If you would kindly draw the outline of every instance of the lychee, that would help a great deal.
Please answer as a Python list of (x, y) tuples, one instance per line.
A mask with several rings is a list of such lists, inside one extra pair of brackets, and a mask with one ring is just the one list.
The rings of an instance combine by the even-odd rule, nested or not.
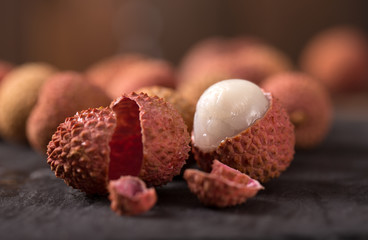
[(111, 202), (111, 209), (120, 215), (136, 215), (141, 214), (151, 209), (155, 204), (157, 200), (156, 192), (154, 188), (147, 189), (146, 184), (142, 180), (137, 177), (127, 176), (123, 176), (118, 179), (110, 181), (108, 186), (109, 194), (109, 198)]
[(259, 190), (264, 189), (262, 185), (257, 181), (242, 173), (214, 159), (212, 166), (212, 169), (210, 173), (206, 173), (195, 169), (187, 169), (184, 173), (184, 179), (187, 181), (189, 189), (193, 192), (204, 205), (219, 207), (228, 207), (244, 203), (248, 199), (255, 196)]
[(107, 94), (112, 98), (116, 98), (120, 96), (137, 90), (143, 87), (157, 85), (168, 87), (172, 87), (172, 88), (176, 86), (176, 77), (175, 72), (173, 68), (167, 61), (155, 59), (146, 59), (134, 63), (125, 68), (123, 68), (117, 72), (111, 82), (106, 89)]
[(116, 73), (134, 63), (146, 58), (146, 57), (140, 54), (131, 53), (129, 54), (124, 54), (114, 55), (101, 60), (95, 63), (88, 68), (85, 73), (89, 81), (100, 88), (105, 90), (110, 83), (114, 77)]
[(228, 38), (217, 38), (205, 40), (194, 47), (184, 58), (179, 69), (179, 77), (178, 89), (184, 97), (195, 104), (205, 89), (215, 83), (224, 79), (239, 78), (248, 80), (258, 84), (265, 78), (274, 74), (288, 70), (292, 68), (291, 62), (287, 56), (279, 50), (271, 46), (259, 39), (248, 37)]
[(7, 74), (3, 81), (0, 91), (0, 134), (9, 141), (25, 143), (27, 141), (25, 129), (26, 127), (26, 122), (31, 111), (37, 101), (39, 90), (48, 77), (56, 71), (54, 67), (45, 63), (28, 63), (17, 67)]
[(177, 110), (170, 104), (158, 97), (150, 97), (145, 94), (132, 93), (128, 95), (124, 95), (111, 103), (110, 108), (103, 108), (84, 110), (69, 118), (59, 125), (48, 146), (48, 162), (57, 177), (62, 178), (68, 185), (89, 193), (106, 194), (108, 181), (117, 179), (124, 175), (138, 176), (150, 186), (159, 186), (172, 180), (173, 176), (178, 175), (188, 156), (190, 138), (183, 120)]
[(232, 79), (222, 81), (213, 85), (204, 92), (197, 103), (193, 127), (192, 138), (193, 150), (194, 156), (198, 164), (206, 171), (210, 171), (212, 162), (215, 159), (229, 166), (249, 175), (252, 178), (264, 182), (279, 176), (289, 165), (293, 159), (295, 140), (294, 129), (285, 110), (281, 105), (279, 101), (270, 94), (264, 92), (255, 84), (245, 80)]
[(279, 99), (281, 103), (288, 113), (291, 121), (295, 125), (296, 143), (296, 147), (303, 148), (311, 148), (317, 146), (326, 136), (331, 125), (333, 109), (329, 93), (322, 83), (311, 77), (301, 72), (290, 72), (274, 75), (263, 82), (261, 86), (265, 91), (270, 92)]
[(109, 105), (111, 100), (101, 89), (88, 82), (84, 76), (76, 72), (70, 72), (62, 72), (50, 76), (41, 88), (37, 102), (28, 118), (26, 131), (29, 142), (34, 149), (45, 154), (47, 149), (47, 145), (51, 139), (52, 134), (56, 131), (57, 126), (68, 117), (73, 116), (75, 113), (84, 109)]
[(14, 66), (10, 63), (3, 61), (0, 60), (0, 85), (2, 81), (2, 80), (5, 76), (6, 74), (10, 72), (13, 67)]
[(368, 84), (368, 39), (366, 34), (357, 28), (346, 26), (337, 26), (323, 31), (310, 40), (301, 55), (300, 60), (301, 69), (323, 83), (332, 93), (348, 93), (367, 90)]
[(138, 89), (137, 92), (141, 92), (145, 93), (150, 96), (157, 96), (164, 99), (168, 102), (172, 104), (179, 112), (183, 118), (188, 128), (188, 132), (191, 132), (192, 130), (194, 111), (195, 106), (187, 101), (186, 99), (181, 96), (179, 92), (171, 88), (169, 88), (161, 86), (158, 86), (154, 85), (156, 86), (145, 87)]

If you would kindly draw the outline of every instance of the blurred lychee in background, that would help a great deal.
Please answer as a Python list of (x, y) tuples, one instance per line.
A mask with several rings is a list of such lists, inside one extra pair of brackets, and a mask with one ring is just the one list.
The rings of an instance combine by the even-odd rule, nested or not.
[[(24, 64), (38, 62), (46, 63), (59, 71), (72, 71), (78, 79), (82, 79), (101, 89), (109, 99), (143, 88), (155, 86), (177, 90), (172, 94), (183, 100), (191, 112), (183, 113), (187, 119), (192, 117), (197, 99), (207, 87), (223, 79), (238, 78), (246, 79), (260, 85), (266, 79), (283, 72), (298, 71), (308, 79), (313, 79), (332, 96), (333, 107), (338, 107), (337, 116), (351, 115), (351, 109), (358, 109), (356, 117), (368, 119), (368, 111), (360, 111), (368, 105), (368, 22), (366, 18), (367, 0), (335, 0), (332, 4), (326, 1), (308, 0), (261, 0), (257, 1), (245, 0), (176, 0), (121, 0), (86, 0), (82, 1), (64, 0), (45, 1), (41, 0), (25, 1), (2, 0), (0, 4), (0, 106), (10, 107), (26, 106), (9, 99), (14, 94), (1, 89), (9, 85), (14, 71)], [(21, 130), (16, 137), (7, 132), (10, 123), (9, 116), (1, 116), (3, 129), (0, 134), (5, 139), (25, 141), (25, 124), (32, 109), (27, 109), (17, 130)], [(70, 109), (79, 109), (71, 97)], [(38, 96), (34, 96), (30, 106), (35, 106)], [(45, 81), (39, 81), (37, 93)], [(56, 98), (55, 103), (62, 101)], [(15, 87), (18, 92), (22, 89)], [(44, 144), (39, 149), (44, 149)]]

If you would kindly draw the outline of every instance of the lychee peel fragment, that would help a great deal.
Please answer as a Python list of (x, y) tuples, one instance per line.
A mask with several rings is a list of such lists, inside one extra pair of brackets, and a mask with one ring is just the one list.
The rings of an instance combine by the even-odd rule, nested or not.
[(121, 176), (118, 180), (114, 180), (110, 181), (108, 186), (109, 194), (109, 198), (111, 202), (111, 209), (120, 215), (136, 215), (141, 214), (149, 210), (154, 206), (157, 201), (157, 197), (156, 192), (154, 188), (147, 188), (145, 183), (140, 179), (136, 177), (130, 176)]
[(194, 193), (203, 204), (207, 206), (224, 207), (232, 206), (244, 203), (248, 199), (255, 196), (260, 190), (265, 188), (257, 181), (242, 173), (241, 172), (227, 166), (217, 160), (214, 160), (212, 166), (212, 171), (208, 173), (193, 169), (187, 169), (184, 173), (184, 177), (188, 184), (189, 189)]
[(48, 157), (47, 161), (56, 176), (62, 178), (70, 186), (92, 194), (106, 194), (108, 181), (117, 179), (125, 175), (139, 176), (146, 184), (156, 186), (165, 184), (172, 180), (173, 176), (178, 175), (188, 156), (190, 138), (183, 120), (179, 113), (168, 103), (157, 97), (150, 97), (145, 94), (137, 94), (133, 93), (121, 97), (111, 103), (110, 108), (89, 109), (78, 113), (73, 117), (67, 118), (64, 123), (60, 124), (48, 146)]
[(290, 164), (293, 158), (294, 153), (295, 139), (294, 128), (289, 119), (288, 115), (281, 105), (279, 101), (271, 95), (267, 93), (270, 102), (270, 106), (266, 113), (252, 125), (234, 137), (227, 138), (221, 142), (219, 146), (214, 150), (209, 152), (203, 152), (193, 144), (192, 151), (197, 162), (202, 169), (208, 172), (211, 170), (212, 160), (217, 159), (223, 163), (248, 175), (252, 178), (262, 182), (266, 182), (273, 178), (278, 177)]

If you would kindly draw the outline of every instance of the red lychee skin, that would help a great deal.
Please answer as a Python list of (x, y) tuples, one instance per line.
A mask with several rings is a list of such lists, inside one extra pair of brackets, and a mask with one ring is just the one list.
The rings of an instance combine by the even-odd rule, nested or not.
[(108, 144), (116, 126), (116, 118), (112, 110), (108, 108), (101, 108), (97, 109), (90, 109), (82, 111), (74, 116), (66, 119), (65, 122), (60, 124), (48, 145), (47, 156), (48, 154), (47, 162), (56, 176), (64, 180), (66, 184), (74, 188), (79, 189), (89, 194), (106, 194), (107, 190), (109, 161), (110, 149)]
[(333, 112), (333, 108), (329, 93), (325, 87), (317, 80), (301, 72), (287, 72), (272, 76), (263, 82), (261, 86), (264, 90), (271, 93), (280, 100), (281, 103), (288, 113), (292, 122), (295, 126), (296, 142), (296, 147), (299, 148), (309, 149), (315, 147), (321, 143), (327, 135), (331, 125)]
[(336, 26), (320, 33), (311, 39), (301, 54), (300, 61), (301, 69), (305, 72), (311, 75), (322, 82), (331, 92), (335, 94), (359, 92), (360, 91), (366, 91), (368, 87), (368, 37), (364, 32), (356, 28), (349, 26)]
[(0, 60), (0, 85), (2, 80), (8, 72), (10, 72), (13, 67), (13, 65), (7, 62), (3, 61)]
[(229, 38), (228, 39), (216, 38), (206, 40), (194, 47), (187, 55), (184, 59), (180, 67), (178, 77), (178, 91), (191, 103), (196, 104), (199, 98), (206, 89), (212, 85), (224, 79), (245, 79), (258, 84), (266, 78), (274, 74), (288, 70), (292, 68), (291, 60), (279, 50), (258, 39), (247, 37)]
[(193, 146), (192, 151), (197, 162), (202, 169), (208, 172), (211, 170), (212, 160), (217, 159), (223, 163), (248, 175), (252, 178), (262, 182), (266, 182), (273, 178), (278, 177), (290, 164), (293, 158), (294, 153), (295, 139), (294, 128), (285, 110), (277, 99), (269, 95), (270, 107), (263, 117), (259, 119), (252, 125), (234, 137), (226, 138), (215, 150), (208, 152), (204, 152), (195, 146), (195, 142), (192, 141)]
[(109, 85), (106, 89), (109, 96), (114, 99), (122, 95), (138, 90), (139, 88), (156, 85), (173, 88), (176, 86), (176, 76), (173, 67), (167, 62), (163, 60), (153, 59), (145, 59), (130, 65), (127, 67), (122, 69), (118, 72), (116, 74)]
[(190, 139), (188, 131), (183, 119), (178, 112), (173, 106), (162, 99), (157, 97), (150, 97), (146, 94), (142, 93), (139, 94), (133, 93), (125, 97), (119, 98), (111, 104), (111, 108), (115, 111), (120, 108), (119, 112), (123, 112), (131, 107), (126, 108), (122, 102), (133, 101), (139, 106), (139, 115), (143, 147), (143, 156), (142, 165), (139, 177), (149, 185), (158, 186), (166, 183), (172, 180), (173, 176), (180, 174), (180, 171), (188, 157)]
[[(178, 76), (179, 85), (183, 84), (183, 82), (190, 81), (203, 73), (208, 70), (209, 74), (214, 71), (216, 72), (224, 68), (231, 67), (223, 64), (231, 60), (229, 55), (245, 47), (252, 46), (255, 44), (260, 42), (261, 40), (251, 37), (241, 37), (229, 39), (221, 37), (211, 37), (198, 42), (190, 48), (188, 52), (184, 57), (180, 64)], [(229, 72), (227, 68), (224, 72)], [(213, 67), (217, 66), (217, 68)]]
[(262, 185), (257, 181), (242, 173), (225, 165), (217, 160), (214, 160), (211, 173), (207, 173), (192, 169), (187, 169), (184, 173), (184, 179), (187, 181), (189, 189), (195, 194), (203, 204), (207, 206), (224, 207), (232, 206), (244, 203), (248, 199), (255, 196), (259, 190), (264, 189)]
[(138, 54), (122, 54), (120, 55), (116, 55), (103, 59), (96, 63), (90, 66), (86, 71), (86, 75), (89, 81), (95, 85), (106, 91), (107, 86), (109, 86), (112, 80), (117, 73), (123, 69), (124, 69), (135, 63), (140, 61), (146, 58), (145, 56)]
[(138, 215), (143, 213), (151, 209), (155, 204), (157, 200), (156, 192), (154, 188), (147, 189), (145, 183), (137, 177), (129, 176), (121, 176), (118, 180), (114, 180), (110, 181), (108, 186), (109, 194), (109, 198), (111, 202), (111, 209), (120, 215)]
[(32, 111), (27, 121), (27, 126), (26, 131), (29, 142), (33, 148), (41, 153), (45, 154), (48, 142), (49, 142), (58, 125), (67, 117), (72, 116), (77, 112), (87, 108), (106, 106), (112, 102), (101, 89), (89, 83), (83, 75), (76, 72), (67, 71), (54, 74), (46, 80), (40, 91), (37, 102)]
[(47, 161), (56, 176), (62, 178), (69, 185), (84, 192), (94, 194), (107, 194), (107, 181), (117, 179), (123, 175), (133, 175), (138, 176), (148, 184), (156, 186), (164, 184), (172, 180), (173, 176), (178, 175), (188, 156), (190, 138), (182, 118), (172, 105), (157, 97), (150, 97), (145, 94), (132, 93), (123, 96), (112, 102), (110, 108), (89, 109), (76, 114), (74, 117), (68, 118), (58, 128), (48, 146), (48, 157)]

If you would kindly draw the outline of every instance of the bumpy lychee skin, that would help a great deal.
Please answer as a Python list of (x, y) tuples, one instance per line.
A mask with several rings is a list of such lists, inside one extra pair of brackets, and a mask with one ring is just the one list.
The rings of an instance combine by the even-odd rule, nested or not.
[(174, 109), (172, 105), (157, 97), (152, 98), (145, 94), (130, 93), (132, 94), (122, 96), (111, 103), (110, 108), (90, 109), (77, 113), (74, 117), (68, 118), (58, 128), (48, 146), (48, 162), (57, 176), (64, 179), (67, 184), (88, 193), (105, 194), (107, 190), (107, 184), (109, 180), (114, 180), (126, 175), (138, 176), (150, 186), (156, 186), (164, 184), (172, 180), (173, 176), (178, 175), (188, 156), (190, 138), (183, 120), (179, 113)]
[(37, 101), (39, 91), (42, 86), (48, 77), (56, 71), (56, 69), (48, 64), (44, 63), (28, 63), (17, 67), (7, 74), (3, 81), (0, 91), (0, 134), (7, 140), (20, 143), (27, 143), (26, 132), (26, 122), (30, 113)]
[(290, 72), (276, 75), (269, 78), (262, 84), (262, 88), (266, 91), (270, 92), (279, 99), (281, 103), (288, 113), (291, 121), (294, 124), (296, 137), (296, 147), (306, 149), (315, 147), (321, 143), (328, 133), (332, 122), (333, 108), (329, 93), (325, 87), (317, 80), (303, 73), (297, 72)]
[(242, 173), (241, 172), (227, 166), (215, 159), (212, 165), (212, 171), (209, 173), (202, 172), (194, 169), (187, 169), (184, 173), (184, 179), (187, 181), (189, 189), (194, 193), (203, 204), (207, 206), (226, 207), (242, 204), (248, 199), (255, 196), (259, 190), (264, 189), (262, 185), (257, 181)]
[(111, 100), (101, 89), (93, 85), (86, 80), (85, 76), (75, 72), (61, 72), (51, 76), (42, 87), (39, 94), (38, 100), (31, 113), (27, 121), (27, 126), (26, 131), (29, 142), (33, 148), (41, 153), (45, 154), (47, 149), (47, 145), (51, 139), (52, 134), (54, 133), (58, 125), (68, 117), (73, 116), (75, 113), (84, 109), (109, 105)]
[(224, 79), (231, 79), (233, 78), (246, 79), (258, 84), (266, 78), (274, 74), (285, 71), (290, 70), (292, 66), (290, 59), (282, 52), (258, 39), (247, 37), (229, 38), (228, 39), (216, 38), (205, 40), (194, 47), (184, 58), (179, 69), (179, 77), (178, 89), (184, 97), (195, 104), (206, 88)]
[(195, 106), (194, 105), (189, 103), (186, 99), (181, 96), (179, 92), (171, 88), (160, 86), (155, 85), (155, 86), (146, 87), (138, 89), (137, 92), (142, 92), (152, 97), (157, 96), (164, 99), (168, 102), (172, 104), (179, 112), (183, 118), (188, 128), (188, 132), (192, 132), (193, 118)]
[(146, 184), (140, 179), (136, 177), (130, 176), (121, 176), (118, 180), (114, 180), (110, 181), (108, 186), (109, 194), (109, 198), (111, 202), (111, 209), (120, 215), (138, 215), (143, 213), (151, 209), (155, 204), (157, 200), (156, 192), (154, 188), (147, 189)]
[[(234, 136), (228, 137), (221, 141), (219, 145), (212, 150), (204, 150), (199, 148), (196, 144), (193, 130), (192, 137), (192, 142), (193, 146), (192, 151), (196, 160), (200, 167), (206, 171), (210, 171), (213, 159), (217, 159), (221, 162), (244, 173), (248, 174), (252, 178), (264, 182), (277, 177), (289, 166), (293, 158), (294, 153), (295, 139), (294, 128), (289, 118), (287, 113), (278, 100), (270, 94), (265, 94), (269, 102), (269, 107), (262, 117), (258, 119), (250, 126)], [(237, 102), (234, 98), (234, 104)]]
[(114, 99), (122, 95), (123, 94), (127, 94), (133, 91), (137, 91), (138, 89), (143, 87), (157, 85), (174, 88), (176, 85), (176, 76), (173, 67), (167, 62), (163, 60), (153, 59), (145, 59), (130, 65), (127, 67), (122, 69), (118, 72), (116, 74), (108, 86), (106, 90), (109, 96)]
[(106, 187), (109, 179), (108, 175), (110, 151), (109, 142), (116, 126), (116, 118), (113, 112), (110, 108), (100, 108), (98, 109), (90, 109), (79, 112), (75, 116), (67, 118), (64, 122), (59, 125), (51, 140), (48, 145), (47, 156), (48, 154), (47, 162), (56, 176), (64, 180), (66, 184), (90, 194), (107, 194)]
[[(166, 183), (172, 180), (173, 176), (178, 175), (185, 162), (188, 157), (190, 138), (187, 127), (179, 113), (171, 104), (157, 97), (150, 97), (146, 94), (141, 93), (137, 94), (133, 93), (125, 97), (119, 98), (111, 104), (111, 107), (118, 116), (126, 115), (132, 108), (136, 108), (139, 113), (139, 126), (141, 130), (141, 139), (143, 150), (143, 157), (140, 171), (138, 176), (149, 185), (158, 186)], [(118, 137), (111, 140), (121, 141)], [(125, 119), (130, 116), (124, 116)], [(119, 122), (120, 117), (117, 118)]]
[(333, 94), (349, 93), (367, 90), (368, 86), (368, 38), (366, 34), (360, 30), (356, 28), (348, 26), (336, 26), (320, 33), (310, 40), (301, 55), (300, 60), (301, 69), (323, 83)]

